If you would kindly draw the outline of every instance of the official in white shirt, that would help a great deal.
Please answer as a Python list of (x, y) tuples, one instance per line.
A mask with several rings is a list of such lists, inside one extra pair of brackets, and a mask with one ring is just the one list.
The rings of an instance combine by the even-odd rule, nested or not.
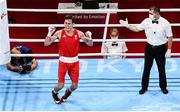
[[(128, 49), (125, 42), (121, 41), (117, 41), (116, 38), (117, 40), (119, 36), (119, 32), (117, 28), (112, 28), (110, 31), (110, 35), (111, 39), (114, 39), (114, 41), (105, 42), (103, 47), (102, 50), (103, 53), (124, 53), (128, 51)], [(119, 55), (115, 56), (104, 56), (104, 58), (125, 58), (125, 56), (122, 56)]]
[[(149, 18), (144, 19), (139, 25), (129, 25), (128, 22), (127, 18), (126, 21), (120, 20), (120, 23), (127, 28), (132, 31), (137, 32), (145, 30), (145, 34), (147, 38), (147, 43), (145, 49), (145, 61), (143, 74), (142, 79), (141, 87), (142, 87), (139, 92), (139, 94), (144, 94), (148, 89), (149, 79), (150, 75), (150, 71), (153, 64), (153, 60), (155, 59), (155, 61), (156, 61), (159, 73), (159, 85), (161, 89), (164, 94), (168, 94), (166, 76), (165, 68), (166, 58), (164, 57), (170, 57), (172, 45), (172, 41), (173, 37), (171, 26), (169, 22), (164, 18), (160, 16), (160, 8), (159, 8), (155, 6), (151, 6), (149, 10)], [(166, 48), (166, 44), (167, 42), (167, 46)]]

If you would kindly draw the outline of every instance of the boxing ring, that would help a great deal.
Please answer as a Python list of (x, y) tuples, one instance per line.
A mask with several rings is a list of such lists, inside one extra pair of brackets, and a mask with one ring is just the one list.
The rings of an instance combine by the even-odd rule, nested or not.
[[(26, 75), (20, 75), (17, 73), (13, 73), (9, 71), (4, 67), (1, 68), (0, 79), (1, 79), (0, 84), (1, 91), (0, 106), (0, 111), (115, 111), (119, 110), (124, 111), (162, 111), (166, 110), (171, 111), (175, 111), (180, 110), (180, 103), (179, 105), (180, 97), (180, 77), (178, 73), (180, 73), (180, 59), (179, 58), (175, 59), (168, 59), (166, 64), (168, 88), (170, 94), (163, 95), (159, 87), (158, 73), (155, 65), (152, 67), (151, 76), (148, 92), (143, 95), (139, 95), (138, 91), (140, 88), (141, 78), (143, 67), (143, 59), (80, 59), (81, 65), (80, 78), (79, 83), (79, 87), (70, 97), (66, 102), (60, 105), (55, 104), (53, 100), (51, 95), (51, 91), (55, 84), (57, 80), (57, 60), (38, 60), (39, 64), (38, 68), (31, 73)], [(64, 87), (70, 86), (70, 81), (68, 76)], [(63, 95), (65, 88), (58, 94)]]
[[(60, 105), (56, 105), (53, 101), (51, 94), (51, 91), (57, 81), (57, 75), (58, 59), (38, 59), (38, 68), (29, 74), (25, 75), (21, 75), (7, 70), (5, 66), (0, 66), (0, 89), (1, 87), (0, 96), (0, 111), (180, 111), (180, 68), (180, 58), (168, 58), (166, 65), (167, 78), (169, 94), (165, 95), (161, 93), (159, 86), (158, 73), (157, 68), (155, 62), (152, 68), (148, 92), (140, 96), (138, 92), (140, 88), (143, 65), (144, 58), (128, 58), (126, 59), (80, 59), (80, 74), (79, 87), (70, 97), (66, 102)], [(66, 10), (44, 9), (8, 9), (8, 11), (52, 12), (67, 13), (107, 13), (106, 20), (106, 24), (93, 24), (89, 25), (79, 24), (75, 25), (75, 27), (105, 27), (104, 32), (103, 39), (93, 39), (94, 42), (98, 42), (113, 41), (109, 39), (106, 39), (108, 27), (123, 27), (119, 24), (109, 24), (109, 19), (110, 13), (119, 12), (146, 12), (148, 9), (128, 9), (120, 10), (122, 9), (104, 10)], [(51, 25), (58, 27), (63, 27), (63, 24), (9, 24), (9, 27), (47, 27)], [(59, 54), (24, 54), (18, 55), (13, 54), (12, 56), (23, 56), (46, 57), (57, 57)], [(44, 39), (15, 39), (11, 38), (10, 41), (13, 42), (44, 42)], [(82, 53), (78, 56), (93, 56), (114, 55), (118, 54), (100, 53)], [(116, 41), (137, 42), (145, 42), (147, 39), (119, 39)], [(136, 56), (143, 56), (145, 53), (123, 53), (117, 55)], [(179, 12), (180, 9), (161, 9), (167, 12), (171, 11), (175, 11)], [(67, 75), (66, 80), (65, 87), (67, 87), (70, 85), (70, 80)], [(180, 23), (172, 23), (171, 26), (179, 27)], [(172, 56), (180, 56), (180, 53), (172, 53)], [(172, 41), (180, 42), (180, 39), (177, 38)], [(58, 94), (63, 95), (65, 88)]]

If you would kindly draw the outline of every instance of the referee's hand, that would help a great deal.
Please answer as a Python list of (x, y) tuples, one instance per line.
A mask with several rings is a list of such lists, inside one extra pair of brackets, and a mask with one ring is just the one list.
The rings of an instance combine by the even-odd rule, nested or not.
[(168, 49), (165, 55), (166, 58), (170, 58), (171, 56), (171, 49)]

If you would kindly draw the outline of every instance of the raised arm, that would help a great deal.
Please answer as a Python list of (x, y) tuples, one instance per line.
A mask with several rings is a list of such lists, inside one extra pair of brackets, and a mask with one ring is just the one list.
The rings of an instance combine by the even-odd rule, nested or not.
[(126, 21), (120, 19), (120, 21), (119, 21), (121, 25), (127, 28), (132, 31), (137, 32), (141, 31), (136, 27), (138, 26), (134, 25), (130, 25), (128, 22), (128, 19), (126, 17)]
[(78, 31), (78, 33), (81, 39), (89, 46), (93, 46), (92, 35), (93, 34), (89, 31), (88, 30), (85, 34), (81, 31)]
[[(48, 33), (47, 36), (46, 35), (45, 42), (44, 42), (44, 46), (48, 46), (51, 45), (56, 39), (59, 39), (61, 33), (60, 32), (61, 32), (61, 30), (59, 30), (55, 32), (56, 29), (55, 27), (50, 27), (48, 28)], [(54, 33), (54, 35), (52, 35)], [(54, 32), (55, 32), (55, 33)]]

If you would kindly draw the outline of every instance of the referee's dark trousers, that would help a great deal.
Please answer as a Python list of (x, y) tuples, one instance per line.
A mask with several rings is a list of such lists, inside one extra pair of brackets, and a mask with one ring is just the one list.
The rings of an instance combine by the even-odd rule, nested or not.
[(150, 72), (151, 69), (153, 64), (153, 60), (155, 59), (158, 69), (159, 73), (159, 85), (161, 89), (166, 89), (167, 85), (166, 77), (165, 68), (165, 63), (166, 61), (165, 54), (167, 50), (167, 48), (165, 44), (157, 46), (153, 46), (147, 43), (145, 49), (145, 56), (144, 69), (142, 79), (142, 89), (143, 89), (147, 90), (149, 82)]

